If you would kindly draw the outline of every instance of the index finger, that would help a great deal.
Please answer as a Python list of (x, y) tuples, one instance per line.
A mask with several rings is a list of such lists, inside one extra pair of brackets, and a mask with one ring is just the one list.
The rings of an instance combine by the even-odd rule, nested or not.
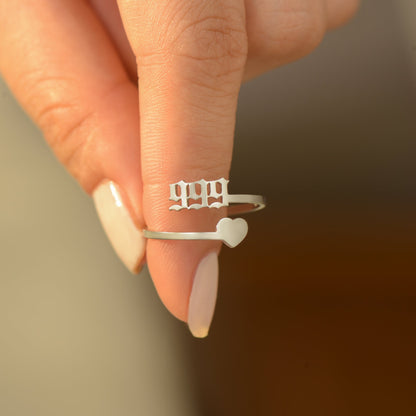
[[(231, 162), (237, 102), (247, 55), (247, 39), (245, 27), (244, 0), (207, 0), (195, 2), (180, 0), (159, 0), (155, 2), (135, 0), (118, 0), (121, 14), (138, 65), (143, 189), (143, 213), (148, 228), (157, 231), (211, 231), (226, 212), (216, 209), (170, 211), (169, 186), (182, 180), (189, 183), (203, 179), (212, 180), (228, 177)], [(218, 277), (218, 254), (220, 247), (218, 242), (198, 241), (194, 242), (147, 240), (147, 259), (150, 272), (162, 301), (175, 316), (187, 322), (192, 333), (200, 338), (207, 335), (215, 306)]]

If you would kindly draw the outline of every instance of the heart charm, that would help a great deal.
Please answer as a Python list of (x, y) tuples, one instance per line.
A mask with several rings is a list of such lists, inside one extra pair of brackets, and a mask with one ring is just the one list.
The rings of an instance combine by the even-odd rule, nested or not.
[(216, 227), (218, 236), (228, 247), (233, 248), (242, 242), (246, 236), (248, 232), (248, 224), (244, 219), (240, 218), (235, 219), (227, 218), (223, 218), (218, 222)]

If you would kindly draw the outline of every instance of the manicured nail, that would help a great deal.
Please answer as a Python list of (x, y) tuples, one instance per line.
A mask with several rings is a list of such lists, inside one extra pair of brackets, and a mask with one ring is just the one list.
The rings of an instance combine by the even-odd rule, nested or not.
[(120, 187), (115, 183), (111, 181), (107, 181), (98, 186), (93, 193), (93, 198), (97, 212), (103, 227), (115, 251), (125, 265), (131, 272), (136, 273), (139, 271), (144, 254), (145, 248), (145, 240), (141, 231), (136, 226), (132, 219), (123, 199)]
[(218, 257), (216, 253), (210, 253), (200, 262), (195, 275), (191, 294), (189, 302), (188, 315), (188, 325), (191, 332), (195, 337), (202, 338), (207, 336), (214, 313), (217, 295), (218, 281)]

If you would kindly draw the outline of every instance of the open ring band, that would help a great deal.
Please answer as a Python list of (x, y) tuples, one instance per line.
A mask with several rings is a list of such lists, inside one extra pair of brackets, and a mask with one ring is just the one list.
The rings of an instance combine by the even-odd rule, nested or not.
[(266, 202), (264, 197), (260, 195), (228, 195), (228, 201), (230, 205), (228, 208), (228, 214), (232, 216), (237, 215), (249, 213), (258, 211), (266, 207)]
[(227, 218), (222, 218), (217, 224), (215, 232), (162, 232), (147, 230), (143, 230), (144, 237), (149, 239), (170, 240), (216, 240), (223, 241), (228, 247), (233, 248), (235, 247), (243, 241), (247, 234), (248, 230), (248, 224), (244, 219), (240, 218), (235, 219)]
[[(194, 210), (198, 210), (202, 208), (215, 208), (228, 207), (228, 215), (234, 215), (258, 211), (266, 207), (266, 203), (264, 197), (259, 195), (229, 195), (227, 186), (229, 181), (224, 178), (217, 179), (219, 180), (209, 181), (202, 179), (198, 181), (189, 183), (182, 181), (169, 185), (170, 191), (170, 196), (169, 200), (175, 203), (169, 207), (169, 211)], [(232, 219), (230, 218), (222, 218), (217, 224), (215, 233), (211, 231), (205, 232), (167, 232), (148, 230), (143, 230), (143, 236), (148, 239), (171, 240), (218, 240), (223, 241), (228, 247), (235, 247), (246, 237), (248, 230), (247, 222), (241, 218)]]

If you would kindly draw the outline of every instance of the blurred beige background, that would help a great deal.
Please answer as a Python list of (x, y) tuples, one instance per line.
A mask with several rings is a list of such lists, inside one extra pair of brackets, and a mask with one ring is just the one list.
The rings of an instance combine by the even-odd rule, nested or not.
[(105, 238), (89, 200), (55, 160), (35, 128), (12, 99), (4, 85), (0, 85), (0, 251), (0, 414), (5, 416), (40, 415), (278, 415), (414, 415), (416, 324), (416, 137), (414, 83), (416, 47), (416, 4), (411, 0), (365, 0), (357, 18), (348, 26), (329, 35), (313, 55), (245, 84), (241, 92), (232, 175), (232, 192), (264, 193), (271, 203), (265, 212), (250, 216), (250, 236), (239, 250), (223, 250), (218, 307), (209, 338), (203, 341), (192, 339), (184, 326), (169, 315), (157, 298), (148, 275), (131, 276), (118, 261)]
[(84, 415), (93, 416), (138, 415), (196, 415), (191, 384), (187, 370), (188, 363), (178, 342), (177, 332), (186, 332), (186, 327), (170, 316), (157, 297), (146, 271), (139, 276), (132, 276), (117, 259), (101, 228), (91, 201), (59, 165), (36, 129), (11, 97), (4, 84), (0, 84), (0, 254), (0, 416), (49, 416)]

